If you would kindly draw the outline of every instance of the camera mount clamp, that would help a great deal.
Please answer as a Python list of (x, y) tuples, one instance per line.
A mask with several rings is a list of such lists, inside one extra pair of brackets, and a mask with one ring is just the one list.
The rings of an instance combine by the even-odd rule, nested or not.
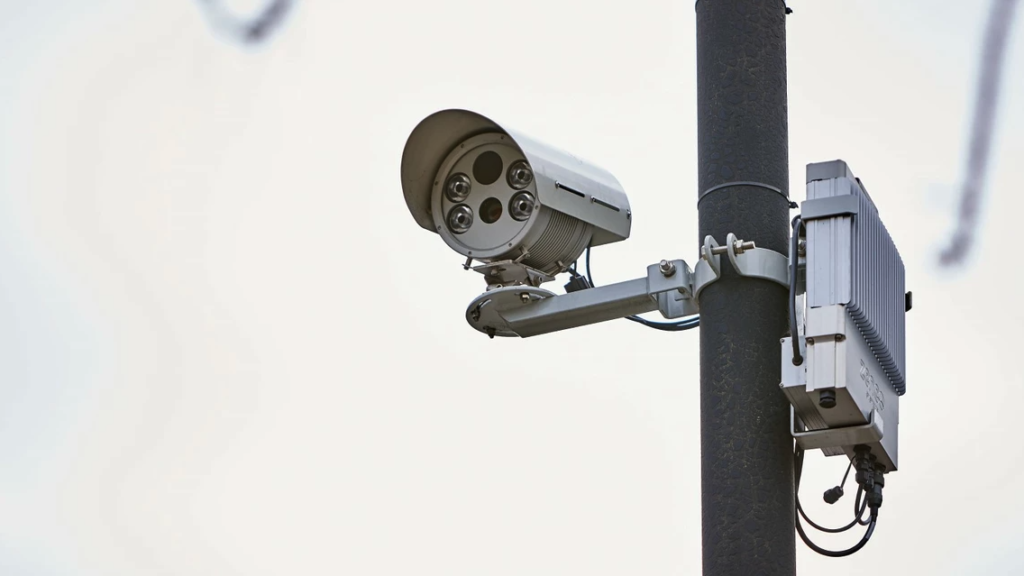
[(768, 280), (789, 287), (788, 257), (771, 250), (756, 247), (754, 242), (739, 240), (730, 232), (724, 246), (720, 245), (710, 235), (705, 238), (698, 263), (693, 269), (683, 260), (665, 260), (649, 266), (645, 277), (559, 295), (526, 282), (513, 285), (494, 285), (471, 302), (466, 313), (468, 324), (489, 336), (529, 337), (655, 311), (670, 319), (699, 314), (699, 293), (722, 276), (721, 255), (725, 254), (736, 273), (743, 276)]

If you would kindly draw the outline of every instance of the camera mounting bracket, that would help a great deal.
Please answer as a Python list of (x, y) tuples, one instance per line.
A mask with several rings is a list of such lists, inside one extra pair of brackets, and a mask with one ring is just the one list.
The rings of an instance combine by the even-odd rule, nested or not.
[[(784, 286), (789, 286), (787, 257), (771, 250), (757, 248), (754, 243), (740, 240), (730, 233), (725, 246), (721, 246), (710, 236), (706, 237), (701, 252), (701, 259), (694, 270), (683, 260), (664, 261), (648, 266), (646, 277), (559, 295), (537, 287), (538, 281), (513, 261), (498, 262), (473, 268), (488, 277), (489, 289), (471, 302), (466, 313), (467, 322), (474, 328), (491, 336), (534, 336), (649, 312), (658, 311), (667, 319), (699, 314), (699, 293), (722, 276), (721, 255), (725, 254), (738, 275), (774, 281)], [(492, 278), (511, 281), (511, 285), (492, 282)]]

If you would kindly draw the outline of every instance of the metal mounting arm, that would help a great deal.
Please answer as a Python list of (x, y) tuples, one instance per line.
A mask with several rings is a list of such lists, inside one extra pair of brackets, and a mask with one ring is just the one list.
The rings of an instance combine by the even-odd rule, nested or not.
[(692, 271), (684, 260), (675, 260), (649, 266), (647, 277), (560, 295), (556, 295), (546, 290), (529, 286), (510, 286), (491, 290), (477, 297), (467, 309), (467, 319), (473, 327), (492, 336), (512, 336), (529, 337), (659, 310), (659, 296), (674, 293), (672, 298), (661, 298), (667, 304), (670, 300), (672, 309), (666, 317), (676, 317), (698, 313), (696, 302), (688, 297), (692, 284)]
[(756, 248), (753, 242), (744, 242), (729, 233), (726, 246), (719, 246), (710, 235), (705, 240), (700, 261), (694, 271), (684, 260), (665, 261), (648, 266), (646, 277), (600, 287), (595, 287), (560, 295), (526, 284), (492, 288), (472, 301), (466, 312), (467, 320), (474, 328), (491, 336), (534, 336), (659, 310), (666, 319), (699, 314), (698, 296), (701, 290), (721, 276), (720, 255), (725, 254), (739, 275), (766, 279), (788, 286), (788, 258), (771, 250)]

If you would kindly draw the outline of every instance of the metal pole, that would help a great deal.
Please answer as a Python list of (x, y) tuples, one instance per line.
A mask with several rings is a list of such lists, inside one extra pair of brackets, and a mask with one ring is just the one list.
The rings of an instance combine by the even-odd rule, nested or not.
[[(788, 404), (780, 389), (780, 339), (787, 330), (787, 293), (781, 286), (769, 281), (739, 277), (723, 262), (723, 278), (706, 289), (700, 297), (701, 397), (701, 445), (703, 574), (708, 575), (795, 575), (795, 556), (792, 439), (788, 430)], [(699, 193), (716, 188), (699, 199), (699, 234), (723, 242), (728, 233), (784, 254), (788, 253), (788, 127), (784, 0), (700, 0), (696, 1), (698, 98)], [(737, 181), (744, 185), (721, 186)]]

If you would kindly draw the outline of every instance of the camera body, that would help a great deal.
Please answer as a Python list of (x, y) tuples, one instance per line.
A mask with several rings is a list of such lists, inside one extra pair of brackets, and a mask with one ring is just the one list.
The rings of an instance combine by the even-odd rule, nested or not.
[(455, 251), (470, 260), (485, 263), (475, 268), (487, 275), (489, 284), (539, 284), (568, 269), (588, 247), (624, 240), (629, 236), (632, 216), (627, 198), (620, 184), (610, 173), (590, 163), (504, 127), (482, 115), (465, 110), (450, 109), (434, 113), (419, 123), (408, 138), (402, 158), (401, 177), (406, 204), (419, 226), (438, 234)]

